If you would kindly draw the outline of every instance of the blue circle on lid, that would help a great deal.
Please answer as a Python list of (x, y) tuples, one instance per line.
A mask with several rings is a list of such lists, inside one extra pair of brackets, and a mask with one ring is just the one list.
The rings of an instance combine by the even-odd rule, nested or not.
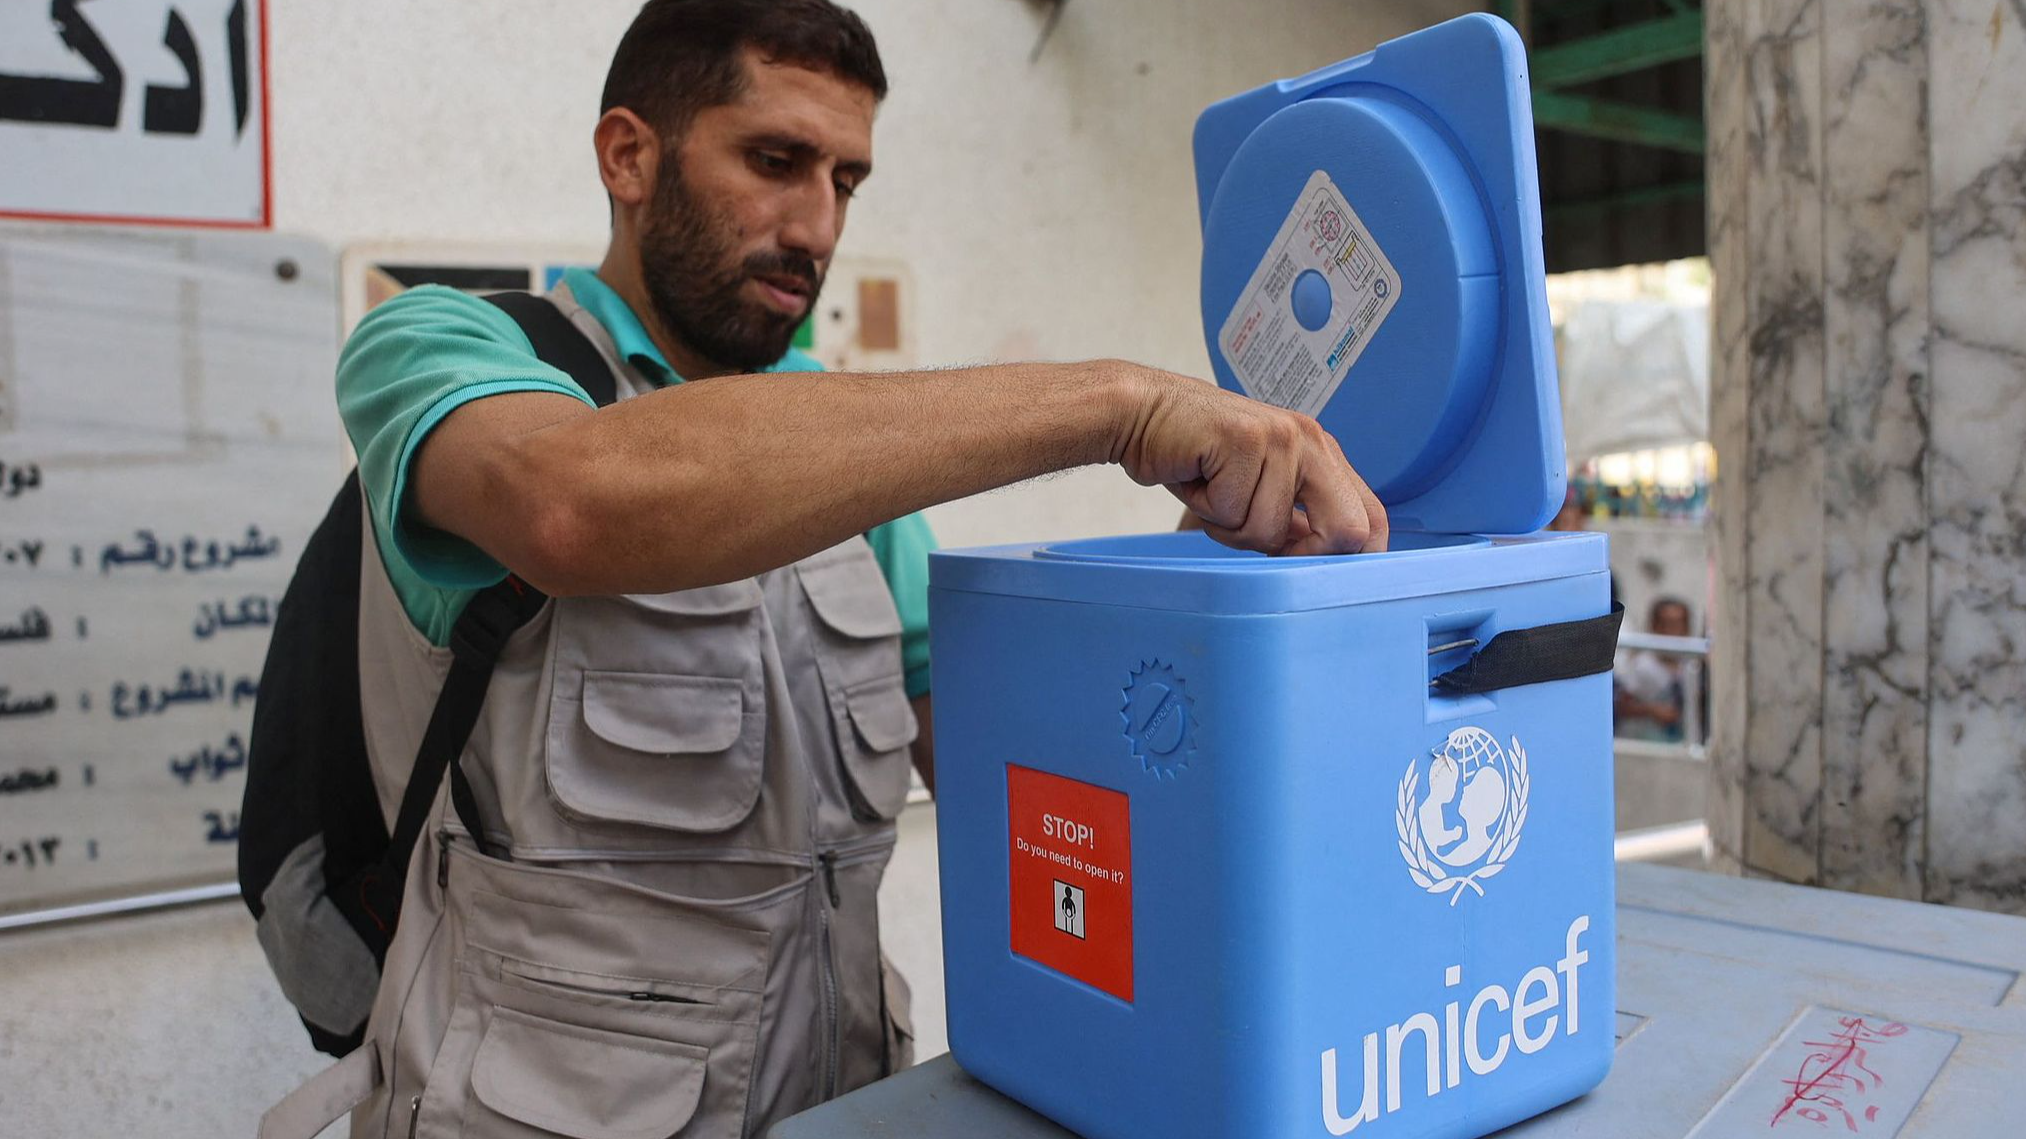
[(1318, 331), (1326, 324), (1331, 314), (1332, 296), (1328, 281), (1318, 272), (1311, 269), (1302, 272), (1295, 281), (1290, 292), (1291, 307), (1298, 324), (1310, 331)]

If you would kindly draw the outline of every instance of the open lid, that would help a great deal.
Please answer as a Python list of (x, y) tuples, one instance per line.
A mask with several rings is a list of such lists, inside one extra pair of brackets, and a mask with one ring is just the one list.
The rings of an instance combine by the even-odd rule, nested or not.
[(1388, 508), (1393, 529), (1455, 533), (1524, 533), (1545, 525), (1563, 501), (1565, 466), (1544, 268), (1531, 110), (1523, 44), (1509, 24), (1475, 13), (1389, 42), (1362, 56), (1217, 103), (1197, 120), (1195, 151), (1204, 243), (1201, 296), (1210, 357), (1221, 386), (1319, 419)]

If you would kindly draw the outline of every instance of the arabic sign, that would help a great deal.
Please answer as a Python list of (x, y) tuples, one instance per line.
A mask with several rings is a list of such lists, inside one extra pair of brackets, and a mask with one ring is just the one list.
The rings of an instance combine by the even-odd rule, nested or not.
[(161, 237), (81, 231), (0, 231), (0, 339), (0, 914), (233, 877), (248, 728), (275, 609), (297, 556), (340, 480), (345, 460), (330, 387), (336, 352), (334, 258), (310, 242), (261, 236)]
[(52, 219), (264, 228), (269, 221), (265, 0), (10, 0), (0, 4), (0, 214)]

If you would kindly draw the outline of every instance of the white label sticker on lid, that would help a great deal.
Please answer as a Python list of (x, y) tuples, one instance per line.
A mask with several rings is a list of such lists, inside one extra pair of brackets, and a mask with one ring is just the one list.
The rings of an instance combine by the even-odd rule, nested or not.
[(1402, 282), (1395, 268), (1326, 172), (1318, 169), (1310, 178), (1221, 329), (1218, 342), (1242, 389), (1257, 400), (1313, 416), (1326, 404), (1400, 298)]

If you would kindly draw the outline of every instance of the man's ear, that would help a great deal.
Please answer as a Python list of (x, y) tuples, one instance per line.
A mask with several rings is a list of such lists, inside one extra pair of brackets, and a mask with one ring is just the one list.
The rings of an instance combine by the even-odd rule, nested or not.
[(658, 134), (632, 110), (616, 106), (602, 115), (594, 129), (594, 142), (600, 175), (616, 212), (641, 205), (651, 198), (656, 181), (658, 166), (665, 157)]

